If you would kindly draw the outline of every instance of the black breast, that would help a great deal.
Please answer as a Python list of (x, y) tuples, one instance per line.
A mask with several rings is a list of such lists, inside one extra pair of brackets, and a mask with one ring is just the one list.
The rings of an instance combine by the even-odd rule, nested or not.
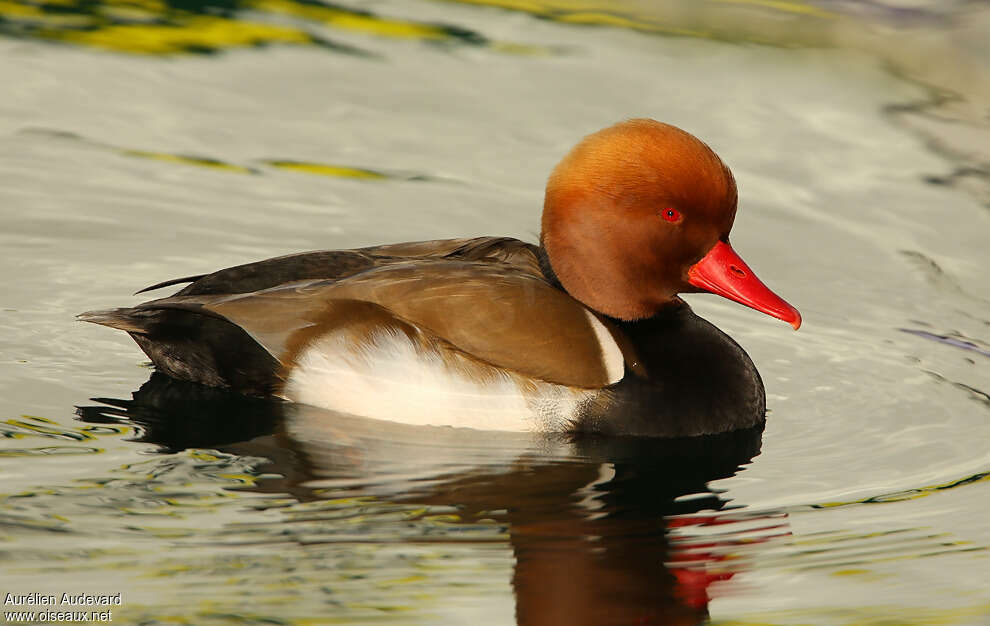
[(719, 433), (762, 425), (765, 420), (765, 392), (761, 378), (751, 359), (737, 343), (709, 322), (694, 314), (687, 304), (676, 303), (651, 319), (632, 322), (616, 322), (630, 338), (645, 372), (643, 377), (627, 370), (625, 378), (614, 387), (615, 398), (606, 415), (588, 418), (578, 425), (579, 430), (590, 430), (610, 435), (636, 435), (676, 437)]

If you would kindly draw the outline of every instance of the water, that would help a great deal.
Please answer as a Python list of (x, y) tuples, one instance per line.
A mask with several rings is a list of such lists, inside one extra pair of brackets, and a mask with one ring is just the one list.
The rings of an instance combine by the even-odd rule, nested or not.
[[(137, 3), (0, 3), (0, 137), (0, 268), (6, 284), (0, 304), (1, 593), (121, 593), (116, 623), (697, 624), (990, 624), (989, 378), (990, 130), (986, 124), (990, 11), (978, 3), (642, 3), (380, 2), (332, 6), (261, 0), (202, 6)], [(72, 321), (75, 312), (141, 301), (126, 295), (153, 282), (294, 251), (493, 233), (535, 240), (545, 175), (578, 137), (631, 115), (678, 124), (708, 141), (734, 170), (741, 193), (733, 244), (770, 285), (800, 309), (806, 321), (800, 332), (737, 305), (697, 295), (691, 303), (748, 349), (766, 381), (770, 411), (766, 431), (700, 445), (580, 441), (403, 427), (220, 394), (152, 378), (138, 349), (122, 334)]]

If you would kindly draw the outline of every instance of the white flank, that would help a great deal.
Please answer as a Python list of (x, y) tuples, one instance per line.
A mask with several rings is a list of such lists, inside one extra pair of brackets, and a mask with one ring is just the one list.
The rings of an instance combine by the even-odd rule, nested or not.
[(563, 430), (584, 405), (597, 395), (597, 390), (584, 390), (538, 381), (525, 381), (489, 366), (476, 363), (457, 353), (442, 356), (432, 349), (420, 347), (403, 334), (384, 330), (373, 335), (369, 341), (356, 346), (353, 336), (345, 331), (332, 332), (317, 339), (301, 352), (288, 378), (283, 394), (288, 400), (355, 415), (415, 425), (456, 426), (487, 430), (534, 432)]
[(625, 372), (624, 359), (621, 350), (609, 331), (595, 315), (586, 309), (584, 310), (599, 343), (608, 380), (608, 384), (614, 384), (623, 378)]

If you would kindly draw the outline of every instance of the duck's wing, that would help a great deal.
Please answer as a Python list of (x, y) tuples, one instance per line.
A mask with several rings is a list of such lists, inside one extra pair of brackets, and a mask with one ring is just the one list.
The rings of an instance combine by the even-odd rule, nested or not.
[[(617, 382), (625, 374), (621, 332), (539, 276), (519, 271), (509, 264), (420, 258), (414, 261), (392, 263), (337, 280), (300, 281), (248, 294), (202, 295), (181, 295), (140, 305), (132, 311), (172, 310), (189, 312), (222, 319), (242, 330), (286, 368), (290, 368), (302, 350), (324, 336), (343, 333), (343, 343), (360, 350), (362, 342), (374, 342), (374, 330), (359, 318), (368, 311), (367, 306), (354, 307), (355, 302), (367, 304), (483, 363), (539, 380), (575, 387), (598, 388)], [(350, 330), (361, 326), (361, 333)]]
[(471, 262), (495, 262), (508, 264), (521, 271), (535, 275), (540, 275), (537, 246), (510, 237), (478, 237), (382, 245), (359, 250), (370, 255), (390, 259), (414, 260), (419, 259), (444, 259)]
[(307, 280), (339, 280), (374, 268), (417, 259), (446, 259), (467, 261), (507, 263), (524, 272), (539, 273), (536, 246), (515, 239), (502, 237), (480, 237), (478, 238), (440, 240), (394, 244), (346, 250), (318, 251), (293, 254), (223, 269), (210, 273), (168, 280), (147, 287), (136, 293), (141, 293), (179, 284), (190, 283), (174, 295), (197, 295), (247, 293), (272, 288), (285, 283)]

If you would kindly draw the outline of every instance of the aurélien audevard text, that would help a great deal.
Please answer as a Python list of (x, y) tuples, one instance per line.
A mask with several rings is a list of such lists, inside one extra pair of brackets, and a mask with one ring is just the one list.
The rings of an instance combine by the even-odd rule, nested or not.
[(67, 592), (51, 594), (34, 592), (18, 594), (7, 592), (4, 596), (3, 604), (5, 608), (15, 607), (36, 609), (27, 614), (4, 612), (5, 621), (72, 621), (112, 621), (112, 611), (110, 607), (121, 606), (122, 602), (121, 593), (112, 594), (72, 593)]

